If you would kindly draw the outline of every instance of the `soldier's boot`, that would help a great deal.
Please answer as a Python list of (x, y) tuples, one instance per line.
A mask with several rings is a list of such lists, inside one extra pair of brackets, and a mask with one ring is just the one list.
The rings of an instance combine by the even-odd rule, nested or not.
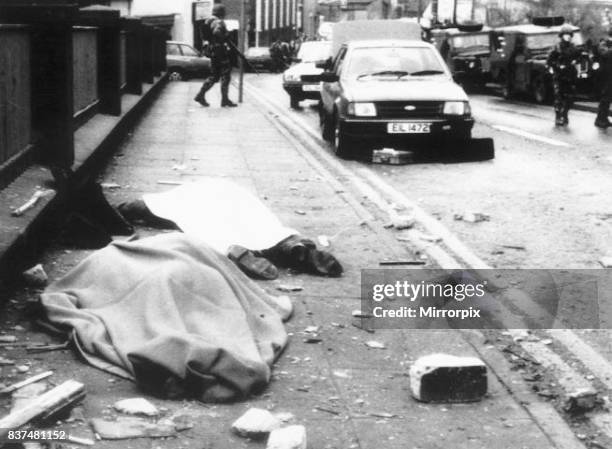
[(235, 107), (239, 106), (228, 99), (230, 98), (224, 98), (221, 103), (221, 107)]
[(204, 94), (201, 92), (200, 92), (194, 97), (194, 101), (198, 102), (201, 105), (205, 107), (209, 107), (210, 106), (209, 104), (206, 100)]
[(565, 124), (563, 116), (559, 111), (556, 111), (555, 114), (556, 114), (555, 121), (555, 125), (558, 126), (562, 126)]
[(563, 109), (562, 115), (563, 125), (566, 126), (568, 125), (569, 121), (568, 114), (569, 110), (569, 106), (565, 105)]
[(608, 117), (609, 104), (604, 104), (603, 106), (600, 104), (597, 116), (594, 125), (599, 128), (605, 129), (612, 126), (612, 121), (611, 123)]

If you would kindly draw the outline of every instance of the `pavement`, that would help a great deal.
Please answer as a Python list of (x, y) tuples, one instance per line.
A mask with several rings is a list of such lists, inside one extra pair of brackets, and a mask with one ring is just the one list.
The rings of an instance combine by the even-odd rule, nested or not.
[[(274, 116), (248, 95), (239, 108), (220, 108), (217, 87), (209, 96), (210, 108), (203, 108), (192, 100), (199, 87), (199, 82), (169, 83), (155, 103), (123, 141), (100, 176), (100, 181), (112, 186), (104, 191), (111, 204), (140, 197), (143, 193), (165, 191), (174, 184), (212, 177), (231, 179), (256, 193), (285, 224), (314, 239), (325, 234), (331, 241), (330, 249), (344, 265), (346, 275), (335, 280), (282, 271), (279, 280), (259, 283), (272, 294), (279, 284), (299, 284), (304, 290), (290, 294), (296, 311), (287, 325), (291, 343), (277, 363), (269, 387), (260, 395), (236, 404), (204, 404), (194, 401), (171, 401), (145, 396), (168, 414), (179, 412), (189, 416), (195, 426), (170, 439), (133, 439), (127, 445), (132, 448), (263, 448), (265, 443), (246, 440), (230, 433), (230, 424), (251, 406), (292, 413), (296, 422), (306, 426), (310, 448), (489, 448), (495, 446), (509, 448), (583, 447), (563, 421), (551, 416), (544, 427), (525, 403), (545, 407), (528, 389), (518, 396), (510, 386), (521, 381), (504, 357), (493, 357), (489, 369), (489, 392), (482, 402), (466, 404), (424, 404), (411, 399), (408, 374), (409, 365), (420, 356), (435, 352), (477, 356), (491, 351), (492, 343), (482, 335), (451, 330), (378, 330), (372, 334), (352, 326), (351, 311), (360, 308), (360, 269), (377, 268), (382, 260), (419, 260), (422, 256), (415, 249), (400, 242), (384, 226), (389, 219), (369, 207), (366, 199), (343, 187), (342, 180), (329, 174), (292, 136), (278, 126)], [(75, 419), (56, 424), (76, 436), (94, 438), (87, 421), (92, 418), (117, 415), (109, 407), (119, 399), (144, 395), (133, 383), (108, 375), (84, 363), (71, 349), (37, 354), (26, 353), (23, 342), (61, 342), (29, 321), (27, 303), (36, 299), (39, 290), (24, 286), (5, 292), (9, 299), (2, 304), (0, 333), (16, 336), (19, 344), (0, 347), (0, 357), (15, 360), (15, 365), (1, 366), (3, 383), (9, 384), (42, 371), (54, 370), (53, 384), (73, 378), (86, 384), (87, 395)], [(52, 280), (59, 278), (90, 253), (52, 240), (40, 260)], [(313, 344), (305, 342), (307, 326), (319, 326), (322, 342)], [(96, 441), (96, 448), (126, 447), (126, 442)], [(0, 398), (1, 414), (9, 411), (10, 399)], [(160, 231), (140, 226), (137, 233), (148, 236)], [(385, 349), (372, 349), (364, 343), (373, 340), (384, 344)], [(436, 267), (428, 259), (426, 267)]]

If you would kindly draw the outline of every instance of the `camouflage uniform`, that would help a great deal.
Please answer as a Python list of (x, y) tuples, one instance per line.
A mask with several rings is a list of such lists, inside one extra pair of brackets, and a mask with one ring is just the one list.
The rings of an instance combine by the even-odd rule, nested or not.
[(547, 65), (552, 71), (554, 95), (554, 106), (557, 125), (566, 125), (568, 122), (568, 112), (572, 102), (576, 83), (576, 70), (574, 64), (580, 53), (573, 43), (568, 41), (562, 41), (555, 46), (548, 56)]
[[(205, 106), (209, 106), (205, 99), (205, 94), (216, 82), (221, 81), (221, 95), (222, 97), (221, 106), (237, 106), (228, 99), (228, 92), (232, 68), (230, 56), (230, 50), (227, 43), (229, 36), (224, 20), (225, 10), (220, 8), (215, 11), (213, 9), (214, 18), (209, 25), (211, 30), (212, 38), (210, 45), (211, 73), (205, 80), (199, 92), (194, 100)], [(214, 5), (216, 7), (222, 5)]]
[(595, 125), (602, 128), (606, 128), (612, 126), (608, 118), (610, 106), (612, 99), (612, 29), (609, 37), (601, 42), (599, 46), (599, 51), (602, 75), (602, 89), (597, 118), (595, 122)]

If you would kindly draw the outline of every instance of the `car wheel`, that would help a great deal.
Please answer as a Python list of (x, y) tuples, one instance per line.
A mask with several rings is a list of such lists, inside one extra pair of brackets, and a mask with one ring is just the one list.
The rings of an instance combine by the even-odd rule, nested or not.
[(334, 153), (339, 157), (343, 159), (348, 159), (351, 152), (351, 144), (350, 140), (343, 131), (342, 128), (341, 123), (338, 117), (334, 121), (334, 136), (333, 143)]
[(323, 107), (322, 104), (319, 104), (319, 116), (321, 131), (322, 136), (323, 140), (330, 142), (334, 139), (334, 130), (330, 120), (327, 116)]
[(545, 81), (542, 77), (538, 77), (534, 83), (534, 89), (533, 89), (535, 101), (540, 104), (546, 104), (548, 101), (548, 88)]
[(297, 96), (293, 95), (291, 96), (290, 97), (290, 107), (293, 109), (299, 109), (300, 107), (300, 100)]
[(185, 78), (183, 73), (181, 69), (175, 68), (171, 68), (169, 69), (168, 70), (168, 79), (171, 81), (181, 81)]

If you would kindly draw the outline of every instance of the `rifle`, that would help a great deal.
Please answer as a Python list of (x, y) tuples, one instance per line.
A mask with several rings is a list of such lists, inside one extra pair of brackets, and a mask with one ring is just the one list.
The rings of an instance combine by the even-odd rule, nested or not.
[(251, 65), (246, 57), (236, 46), (230, 39), (227, 39), (226, 41), (232, 49), (242, 60), (246, 65), (258, 75), (261, 73), (257, 70)]

